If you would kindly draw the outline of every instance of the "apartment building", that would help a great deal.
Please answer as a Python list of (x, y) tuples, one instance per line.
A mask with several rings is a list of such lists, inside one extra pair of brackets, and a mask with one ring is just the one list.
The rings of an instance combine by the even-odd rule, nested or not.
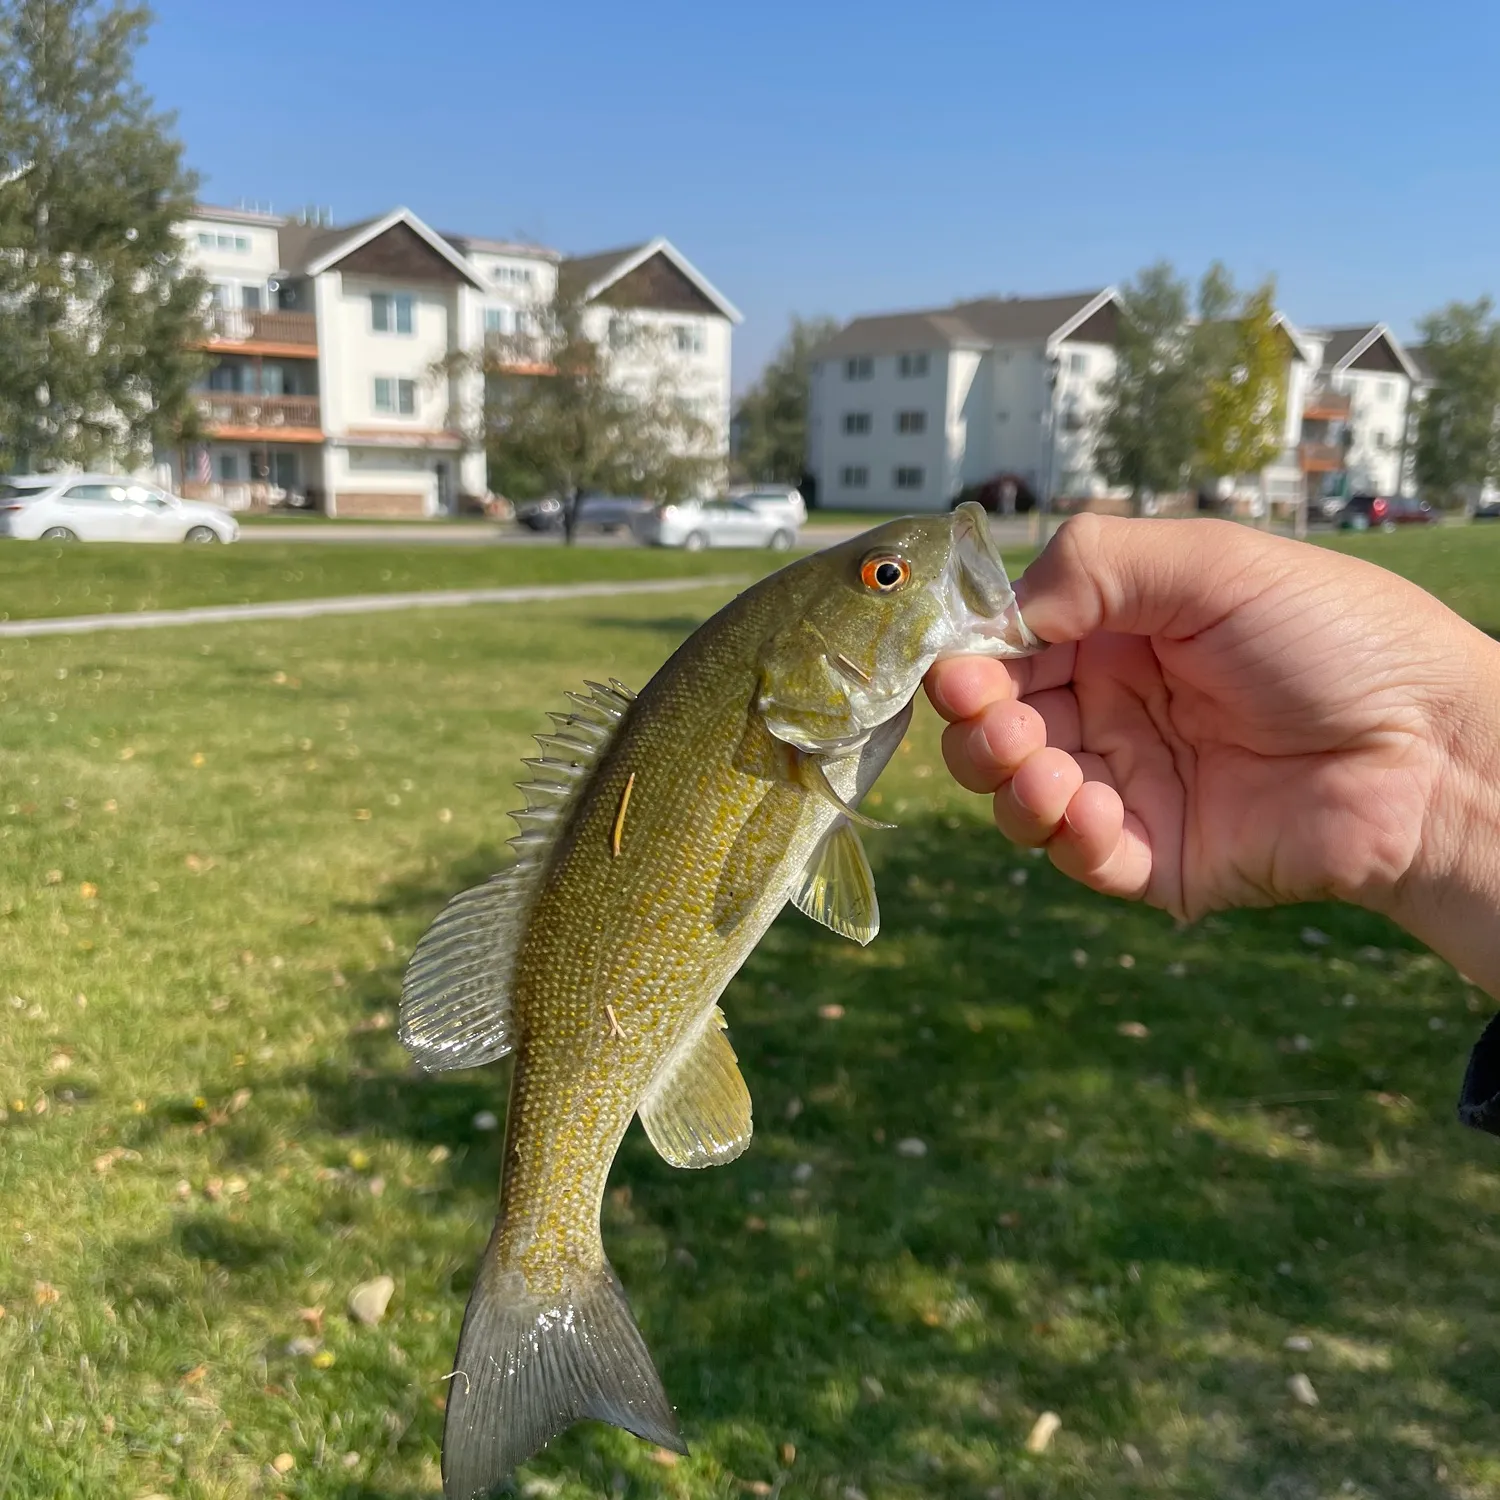
[[(1124, 496), (1100, 473), (1095, 452), (1105, 384), (1113, 372), (1120, 301), (1114, 288), (1054, 297), (982, 299), (933, 310), (856, 318), (814, 352), (810, 384), (807, 462), (821, 507), (942, 510), (967, 487), (1007, 478), (1023, 502), (1042, 498), (1067, 507)], [(1266, 503), (1287, 508), (1334, 493), (1396, 493), (1409, 478), (1408, 412), (1418, 368), (1384, 324), (1304, 330), (1277, 314), (1286, 360), (1287, 397), (1280, 452), (1260, 474), (1227, 478), (1221, 487), (1255, 511)]]
[(1023, 492), (1094, 497), (1110, 493), (1094, 455), (1101, 386), (1113, 372), (1119, 305), (1116, 289), (1109, 288), (1052, 297), (977, 299), (940, 309), (857, 318), (814, 352), (810, 380), (807, 468), (816, 480), (818, 505), (832, 509), (942, 510), (963, 488), (1008, 474)]
[[(664, 238), (609, 254), (569, 260), (552, 249), (469, 235), (438, 233), (405, 207), (344, 227), (233, 209), (203, 207), (182, 228), (189, 258), (211, 283), (213, 300), (204, 350), (214, 358), (200, 396), (206, 440), (181, 453), (159, 455), (184, 493), (212, 497), (234, 508), (294, 500), (339, 516), (423, 517), (453, 511), (486, 495), (486, 457), (477, 437), (485, 387), (470, 358), (490, 340), (525, 332), (538, 304), (551, 298), (561, 275), (580, 276), (601, 331), (620, 320), (666, 332), (650, 345), (670, 366), (663, 373), (710, 417), (718, 454), (727, 453), (731, 331), (741, 314)], [(622, 361), (622, 382), (645, 377)]]

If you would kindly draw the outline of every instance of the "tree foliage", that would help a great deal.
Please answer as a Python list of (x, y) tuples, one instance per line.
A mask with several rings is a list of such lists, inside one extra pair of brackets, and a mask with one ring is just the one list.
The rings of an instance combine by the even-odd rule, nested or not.
[(154, 443), (178, 439), (193, 421), (190, 387), (202, 364), (188, 349), (200, 324), (206, 286), (185, 268), (177, 226), (192, 210), (196, 181), (184, 167), (170, 116), (157, 113), (133, 77), (134, 59), (151, 17), (143, 7), (81, 0), (0, 0), (0, 181), (0, 252), (0, 459), (35, 468), (145, 459)]
[(485, 382), (483, 429), (492, 485), (515, 500), (554, 493), (569, 506), (570, 525), (578, 497), (589, 493), (636, 494), (664, 501), (685, 498), (711, 481), (719, 464), (712, 426), (679, 388), (665, 339), (645, 321), (589, 303), (564, 281), (552, 298), (531, 308), (521, 332), (489, 340), (481, 359)]
[(1240, 298), (1221, 267), (1213, 267), (1199, 292), (1198, 359), (1202, 382), (1203, 404), (1196, 462), (1201, 472), (1214, 478), (1256, 474), (1273, 461), (1284, 446), (1288, 361), (1283, 334), (1277, 323), (1274, 282), (1268, 281)]
[(735, 414), (739, 433), (736, 467), (748, 479), (760, 482), (800, 483), (806, 467), (808, 402), (812, 351), (838, 330), (838, 321), (828, 318), (803, 319), (794, 315), (786, 338), (755, 384), (743, 396)]
[(1472, 303), (1454, 302), (1418, 321), (1425, 344), (1424, 354), (1433, 382), (1418, 417), (1415, 463), (1417, 482), (1438, 497), (1450, 499), (1466, 488), (1477, 487), (1500, 474), (1500, 438), (1496, 429), (1496, 415), (1500, 405), (1500, 331), (1490, 299), (1484, 297)]

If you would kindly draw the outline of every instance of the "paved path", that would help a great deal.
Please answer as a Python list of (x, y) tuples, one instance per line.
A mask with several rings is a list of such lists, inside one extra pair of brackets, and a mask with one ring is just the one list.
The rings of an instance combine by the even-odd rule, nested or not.
[(747, 582), (745, 575), (724, 575), (638, 581), (604, 581), (584, 583), (362, 595), (40, 619), (0, 621), (0, 638), (82, 634), (197, 624), (310, 618), (320, 616), (368, 614), (409, 609), (552, 601), (580, 598), (659, 594), (726, 587)]

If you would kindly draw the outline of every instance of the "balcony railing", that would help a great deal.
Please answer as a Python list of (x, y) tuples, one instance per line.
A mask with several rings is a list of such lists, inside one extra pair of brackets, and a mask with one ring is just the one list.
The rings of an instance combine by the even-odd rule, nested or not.
[(1304, 399), (1303, 416), (1309, 420), (1348, 420), (1351, 410), (1350, 398), (1347, 394), (1324, 389), (1310, 391)]
[(1330, 472), (1342, 469), (1345, 463), (1345, 453), (1342, 445), (1332, 443), (1304, 442), (1298, 446), (1298, 458), (1301, 469), (1305, 472)]
[(197, 397), (204, 420), (213, 428), (229, 428), (273, 432), (278, 429), (320, 430), (320, 402), (317, 396), (266, 396), (220, 392), (203, 392)]
[(273, 310), (248, 310), (215, 307), (208, 311), (209, 342), (213, 344), (230, 343), (259, 343), (303, 347), (312, 350), (317, 346), (316, 319), (314, 313)]

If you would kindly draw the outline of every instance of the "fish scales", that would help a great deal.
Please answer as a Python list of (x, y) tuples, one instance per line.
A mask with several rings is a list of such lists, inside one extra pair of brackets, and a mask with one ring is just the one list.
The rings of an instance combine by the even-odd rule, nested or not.
[(669, 1163), (700, 1168), (731, 1160), (750, 1144), (751, 1107), (716, 1001), (787, 900), (835, 931), (867, 943), (878, 929), (878, 902), (854, 825), (868, 822), (856, 806), (901, 740), (923, 672), (941, 654), (1019, 655), (1034, 650), (979, 508), (965, 504), (950, 516), (904, 518), (783, 569), (738, 597), (690, 636), (638, 695), (597, 685), (542, 743), (514, 868), (450, 903), (414, 953), (403, 991), (401, 1036), (425, 1067), (469, 1066), (515, 1052), (498, 1215), (465, 1316), (443, 1437), (445, 1494), (467, 1500), (493, 1493), (515, 1466), (574, 1420), (595, 1417), (684, 1452), (677, 1422), (603, 1249), (599, 1213), (609, 1170), (633, 1114)]

